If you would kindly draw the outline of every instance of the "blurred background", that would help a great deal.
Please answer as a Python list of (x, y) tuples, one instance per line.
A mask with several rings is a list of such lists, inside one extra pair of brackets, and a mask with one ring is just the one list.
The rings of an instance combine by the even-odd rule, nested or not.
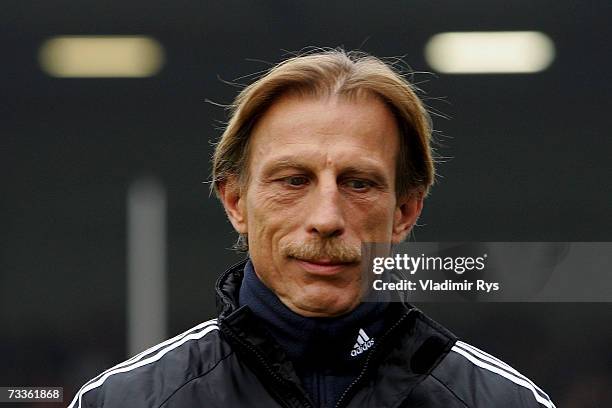
[[(227, 83), (244, 84), (288, 54), (308, 46), (358, 48), (381, 57), (403, 57), (431, 110), (444, 116), (434, 116), (439, 155), (449, 158), (439, 165), (439, 179), (428, 201), (414, 237), (420, 241), (611, 241), (612, 157), (611, 73), (612, 4), (609, 0), (420, 1), (250, 2), (61, 0), (53, 1), (2, 1), (0, 16), (0, 91), (0, 162), (2, 167), (0, 281), (0, 386), (63, 386), (65, 406), (85, 381), (143, 348), (215, 316), (213, 282), (238, 256), (229, 249), (236, 238), (218, 201), (208, 193), (211, 149), (227, 116), (220, 104), (229, 104), (240, 88)], [(612, 304), (606, 303), (421, 304), (424, 310), (464, 339), (513, 365), (548, 392), (559, 407), (612, 407)], [(464, 36), (465, 32), (482, 32), (486, 35)]]

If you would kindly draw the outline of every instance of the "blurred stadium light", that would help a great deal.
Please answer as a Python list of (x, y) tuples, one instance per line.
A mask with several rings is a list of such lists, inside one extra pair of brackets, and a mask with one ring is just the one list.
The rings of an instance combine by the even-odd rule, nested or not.
[(150, 37), (140, 36), (61, 36), (45, 40), (39, 50), (39, 62), (42, 70), (52, 77), (148, 77), (156, 74), (162, 68), (164, 61), (164, 51), (160, 43)]
[(428, 64), (438, 72), (453, 74), (478, 73), (532, 73), (545, 70), (554, 61), (555, 49), (553, 41), (544, 33), (533, 31), (500, 31), (498, 32), (449, 32), (437, 34), (429, 39), (425, 47), (425, 56)]

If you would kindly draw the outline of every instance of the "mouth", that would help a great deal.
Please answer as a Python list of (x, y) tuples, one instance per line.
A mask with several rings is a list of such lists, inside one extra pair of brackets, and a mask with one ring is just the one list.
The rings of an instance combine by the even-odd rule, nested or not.
[(295, 258), (293, 259), (299, 264), (301, 268), (308, 272), (313, 274), (327, 276), (337, 274), (345, 270), (346, 268), (354, 265), (354, 263), (348, 262), (343, 262), (335, 261), (327, 259), (309, 259), (307, 260)]

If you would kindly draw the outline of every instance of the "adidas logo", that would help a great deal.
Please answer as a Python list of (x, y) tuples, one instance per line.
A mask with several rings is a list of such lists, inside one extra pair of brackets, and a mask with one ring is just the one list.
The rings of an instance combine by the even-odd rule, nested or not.
[(373, 346), (374, 342), (374, 339), (368, 336), (363, 329), (360, 329), (357, 338), (357, 340), (350, 353), (353, 358), (361, 354)]

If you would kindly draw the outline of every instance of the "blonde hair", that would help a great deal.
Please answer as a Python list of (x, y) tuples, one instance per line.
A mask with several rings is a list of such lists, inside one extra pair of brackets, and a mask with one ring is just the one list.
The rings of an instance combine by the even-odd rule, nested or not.
[(361, 52), (346, 52), (342, 48), (311, 53), (290, 58), (273, 67), (259, 79), (241, 91), (231, 106), (230, 119), (215, 149), (213, 157), (213, 187), (218, 195), (220, 184), (233, 177), (244, 187), (248, 179), (249, 142), (251, 132), (257, 121), (280, 96), (289, 93), (322, 98), (332, 96), (352, 98), (373, 94), (385, 102), (396, 118), (401, 137), (400, 148), (396, 165), (396, 195), (401, 196), (416, 192), (425, 196), (434, 181), (435, 171), (431, 145), (431, 118), (410, 83), (390, 66), (377, 58)]

